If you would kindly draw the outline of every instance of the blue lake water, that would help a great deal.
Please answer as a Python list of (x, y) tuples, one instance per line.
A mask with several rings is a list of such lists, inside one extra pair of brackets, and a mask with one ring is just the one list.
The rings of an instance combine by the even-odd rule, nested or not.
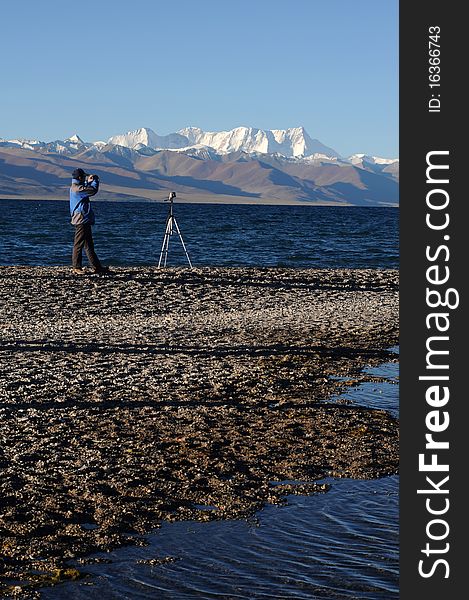
[[(339, 268), (398, 268), (398, 209), (392, 208), (229, 205), (213, 204), (174, 204), (174, 213), (194, 266), (264, 266)], [(69, 224), (68, 201), (38, 201), (0, 200), (0, 265), (70, 265), (74, 228)], [(105, 264), (126, 266), (157, 265), (164, 234), (168, 204), (161, 202), (127, 202), (112, 203), (95, 201), (93, 205), (96, 213), (96, 224), (94, 228), (95, 247), (99, 257)], [(187, 265), (178, 236), (173, 235), (168, 258), (168, 266)]]

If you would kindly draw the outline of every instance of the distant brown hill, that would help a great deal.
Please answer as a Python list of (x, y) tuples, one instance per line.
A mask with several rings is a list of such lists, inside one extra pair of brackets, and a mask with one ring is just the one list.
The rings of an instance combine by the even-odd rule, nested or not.
[(72, 153), (62, 153), (43, 148), (36, 150), (18, 147), (0, 146), (0, 197), (37, 198), (67, 198), (71, 173), (75, 167), (100, 174), (102, 188), (100, 198), (109, 200), (136, 199), (163, 199), (171, 189), (176, 191), (180, 199), (186, 201), (272, 203), (296, 203), (317, 205), (336, 204), (364, 206), (397, 205), (399, 189), (397, 177), (398, 165), (382, 166), (363, 164), (357, 165), (339, 160), (304, 160), (266, 154), (239, 152), (222, 155), (166, 150), (156, 151), (144, 148), (139, 150), (109, 144), (98, 149), (93, 145), (84, 145)]

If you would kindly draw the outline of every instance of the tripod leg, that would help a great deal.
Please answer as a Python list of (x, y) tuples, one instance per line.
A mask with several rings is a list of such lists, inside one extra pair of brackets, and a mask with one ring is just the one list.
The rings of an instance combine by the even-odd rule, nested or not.
[(189, 257), (186, 247), (183, 240), (182, 235), (180, 231), (179, 227), (175, 218), (173, 216), (174, 223), (180, 239), (182, 245), (187, 259), (189, 264), (190, 268), (192, 268), (192, 264)]
[(163, 257), (164, 248), (166, 240), (166, 231), (164, 235), (164, 236), (161, 250), (158, 264), (158, 268), (160, 268)]
[(170, 221), (168, 218), (167, 222), (164, 236), (159, 259), (158, 268), (160, 268), (164, 256), (164, 265), (162, 266), (166, 267), (166, 263), (168, 251), (169, 241), (170, 229)]
[(166, 237), (166, 244), (164, 258), (164, 267), (166, 267), (169, 250), (170, 241), (173, 234), (173, 224), (172, 217), (169, 217), (168, 221)]

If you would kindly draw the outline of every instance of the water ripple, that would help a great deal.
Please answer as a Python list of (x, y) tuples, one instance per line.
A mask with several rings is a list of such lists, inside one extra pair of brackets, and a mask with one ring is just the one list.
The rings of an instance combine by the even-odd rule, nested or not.
[[(176, 203), (175, 214), (193, 263), (197, 266), (248, 266), (317, 268), (398, 268), (398, 210), (394, 208), (229, 205), (213, 204), (182, 204)], [(0, 200), (0, 238), (1, 242), (0, 265), (69, 265), (73, 241), (73, 228), (69, 225), (68, 201)], [(95, 202), (93, 204), (97, 217), (94, 233), (95, 243), (98, 254), (106, 264), (121, 266), (141, 266), (157, 264), (164, 234), (167, 206), (161, 202)], [(177, 236), (172, 237), (168, 265), (186, 265), (186, 259)]]

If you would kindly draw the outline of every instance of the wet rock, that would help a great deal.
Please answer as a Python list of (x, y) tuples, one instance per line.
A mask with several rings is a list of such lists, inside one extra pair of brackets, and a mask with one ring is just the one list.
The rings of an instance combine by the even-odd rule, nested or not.
[(149, 559), (145, 559), (137, 560), (137, 564), (142, 564), (150, 566), (155, 566), (163, 564), (166, 564), (180, 560), (176, 557), (167, 556), (167, 557)]

